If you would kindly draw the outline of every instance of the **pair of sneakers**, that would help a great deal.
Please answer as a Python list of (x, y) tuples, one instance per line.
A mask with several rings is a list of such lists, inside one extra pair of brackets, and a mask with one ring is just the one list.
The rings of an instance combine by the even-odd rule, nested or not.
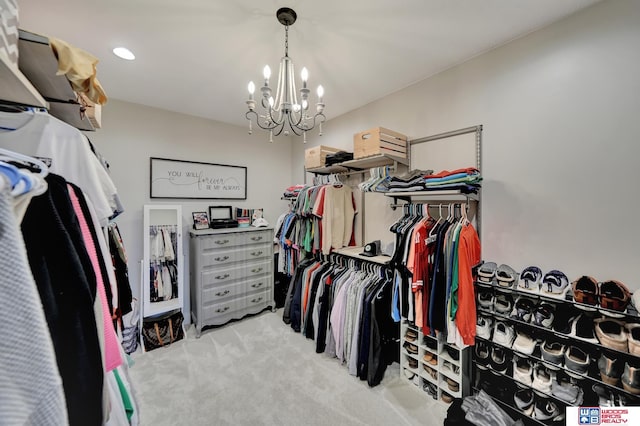
[(593, 309), (600, 307), (619, 312), (624, 312), (631, 300), (632, 294), (624, 283), (616, 280), (611, 280), (600, 282), (589, 276), (582, 276), (571, 283), (574, 300), (584, 305), (594, 306), (591, 308), (582, 305), (582, 309)]
[(475, 355), (476, 365), (479, 369), (484, 370), (490, 369), (495, 372), (499, 373), (506, 374), (511, 360), (511, 352), (500, 346), (494, 345), (481, 340), (476, 342), (475, 347)]
[(533, 388), (535, 392), (543, 396), (546, 395), (550, 395), (552, 390), (552, 383), (555, 378), (555, 372), (547, 368), (547, 366), (542, 363), (533, 361), (526, 357), (519, 356), (516, 354), (513, 359), (513, 376), (514, 380), (529, 387)]
[(623, 387), (626, 391), (635, 395), (640, 395), (640, 361), (636, 359), (625, 359), (611, 352), (603, 352), (598, 360), (598, 366), (602, 381), (613, 386), (619, 386), (620, 380)]
[(536, 266), (530, 266), (525, 268), (520, 274), (517, 289), (523, 291), (533, 294), (539, 294), (548, 297), (560, 299), (564, 299), (569, 289), (569, 282), (567, 276), (562, 272), (558, 270), (552, 270), (543, 275), (541, 269)]
[(551, 328), (554, 320), (554, 315), (556, 308), (554, 305), (546, 302), (536, 303), (536, 301), (527, 297), (521, 296), (516, 301), (511, 313), (511, 318), (545, 328)]
[(559, 421), (564, 419), (564, 414), (559, 405), (551, 399), (542, 397), (535, 398), (533, 390), (525, 388), (517, 391), (514, 395), (514, 402), (516, 406), (523, 414), (541, 421)]
[(509, 265), (503, 264), (499, 266), (494, 262), (484, 262), (478, 269), (478, 277), (477, 281), (483, 284), (489, 284), (504, 288), (513, 288), (518, 279), (518, 273), (512, 268)]

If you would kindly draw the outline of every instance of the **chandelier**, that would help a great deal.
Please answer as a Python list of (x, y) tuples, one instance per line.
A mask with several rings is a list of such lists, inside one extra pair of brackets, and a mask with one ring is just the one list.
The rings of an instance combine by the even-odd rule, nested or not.
[(313, 116), (309, 108), (308, 70), (303, 67), (301, 71), (302, 88), (300, 90), (300, 101), (298, 103), (293, 62), (288, 55), (288, 34), (289, 26), (293, 25), (297, 18), (296, 12), (289, 8), (279, 8), (276, 14), (278, 21), (285, 26), (285, 53), (280, 62), (275, 99), (272, 95), (272, 89), (268, 83), (272, 73), (270, 68), (267, 64), (263, 70), (264, 84), (260, 89), (262, 93), (260, 104), (261, 108), (256, 111), (256, 100), (254, 100), (255, 85), (251, 80), (248, 85), (249, 98), (246, 102), (249, 110), (244, 114), (249, 122), (249, 134), (252, 134), (252, 118), (260, 128), (269, 131), (269, 141), (273, 143), (273, 136), (279, 136), (282, 132), (286, 137), (292, 133), (303, 138), (306, 144), (306, 133), (318, 124), (320, 137), (322, 133), (322, 124), (325, 120), (323, 99), (324, 89), (320, 84), (317, 89), (318, 102), (316, 104), (316, 111)]

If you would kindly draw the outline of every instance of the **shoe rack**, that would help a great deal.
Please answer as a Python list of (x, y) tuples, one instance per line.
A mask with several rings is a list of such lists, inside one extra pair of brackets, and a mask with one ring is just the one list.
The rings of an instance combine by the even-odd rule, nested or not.
[(471, 394), (471, 381), (469, 375), (471, 368), (471, 348), (461, 349), (454, 345), (448, 344), (440, 337), (425, 335), (414, 324), (404, 319), (401, 324), (401, 351), (400, 362), (402, 379), (410, 383), (422, 392), (443, 404), (448, 405), (455, 398), (461, 398)]
[[(476, 282), (476, 295), (480, 292), (493, 292), (494, 300), (496, 295), (507, 292), (513, 299), (513, 307), (520, 296), (535, 300), (537, 305), (543, 302), (555, 305), (555, 320), (550, 328), (540, 326), (511, 317), (511, 313), (498, 313), (491, 307), (483, 307), (477, 302), (477, 313), (493, 320), (507, 323), (517, 331), (526, 331), (537, 343), (532, 355), (523, 354), (509, 346), (497, 344), (491, 339), (476, 338), (476, 346), (485, 341), (489, 348), (502, 347), (512, 360), (514, 355), (529, 359), (533, 365), (545, 365), (552, 374), (564, 375), (568, 371), (572, 382), (583, 390), (583, 402), (579, 406), (623, 406), (640, 406), (640, 389), (630, 391), (624, 388), (621, 379), (602, 381), (598, 361), (604, 352), (620, 361), (620, 376), (623, 372), (625, 363), (632, 365), (640, 365), (640, 357), (602, 345), (598, 340), (592, 341), (566, 333), (557, 331), (563, 324), (555, 324), (560, 316), (566, 328), (568, 319), (581, 314), (596, 319), (603, 316), (615, 319), (629, 324), (640, 323), (640, 316), (630, 303), (625, 312), (620, 312), (578, 303), (574, 301), (570, 291), (564, 298), (558, 299), (515, 289), (502, 288), (485, 283)], [(513, 398), (516, 391), (528, 388), (534, 392), (534, 401), (541, 399), (551, 401), (558, 406), (560, 413), (565, 413), (565, 407), (575, 405), (557, 397), (551, 391), (545, 392), (517, 381), (513, 377), (513, 361), (504, 373), (492, 370), (490, 363), (488, 369), (484, 368), (484, 364), (475, 352), (473, 356), (474, 372), (474, 392), (484, 389), (513, 417), (522, 419), (525, 424), (549, 424), (551, 419), (539, 420), (517, 407)], [(589, 355), (589, 363), (584, 373), (568, 370), (564, 362), (559, 368), (542, 359), (541, 346), (545, 342), (558, 342), (567, 349), (573, 345)], [(609, 401), (602, 399), (604, 395), (608, 396)]]

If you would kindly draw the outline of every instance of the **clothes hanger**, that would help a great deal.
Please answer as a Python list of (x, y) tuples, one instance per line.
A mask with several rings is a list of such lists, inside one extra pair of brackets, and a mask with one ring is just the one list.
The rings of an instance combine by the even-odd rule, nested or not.
[(49, 172), (48, 168), (45, 163), (40, 160), (33, 157), (29, 156), (13, 151), (8, 150), (0, 147), (0, 160), (11, 161), (17, 161), (25, 163), (36, 166), (40, 169), (38, 173), (43, 178), (47, 176)]

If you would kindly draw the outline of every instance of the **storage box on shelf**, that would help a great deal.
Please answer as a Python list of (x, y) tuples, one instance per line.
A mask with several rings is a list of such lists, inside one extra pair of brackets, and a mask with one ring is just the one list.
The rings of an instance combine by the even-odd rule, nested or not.
[(401, 326), (401, 377), (439, 401), (443, 401), (443, 395), (451, 397), (460, 398), (470, 393), (470, 381), (468, 375), (471, 358), (469, 354), (469, 349), (461, 349), (443, 342), (441, 338), (425, 335), (416, 327), (404, 319)]
[[(513, 316), (513, 309), (502, 313), (486, 303), (478, 303), (478, 315), (492, 319), (494, 326), (496, 321), (501, 321), (513, 327), (516, 332), (528, 334), (535, 342), (535, 348), (531, 354), (523, 354), (519, 347), (502, 345), (495, 342), (491, 335), (489, 340), (477, 337), (477, 348), (483, 341), (489, 348), (500, 347), (511, 357), (515, 356), (527, 359), (534, 365), (542, 365), (548, 368), (551, 374), (569, 374), (575, 384), (581, 388), (583, 393), (583, 401), (567, 401), (558, 397), (554, 392), (542, 392), (513, 379), (513, 365), (504, 373), (493, 373), (514, 389), (529, 388), (536, 391), (538, 397), (547, 398), (555, 403), (563, 413), (564, 407), (574, 405), (596, 405), (600, 404), (596, 390), (612, 396), (616, 405), (640, 405), (640, 396), (623, 388), (621, 381), (602, 380), (598, 363), (601, 356), (606, 353), (613, 359), (617, 359), (620, 368), (626, 363), (633, 365), (640, 365), (640, 358), (628, 352), (601, 344), (597, 339), (582, 338), (575, 333), (575, 327), (568, 327), (578, 315), (583, 315), (588, 325), (590, 320), (603, 316), (629, 323), (640, 323), (640, 316), (631, 304), (622, 312), (596, 307), (575, 302), (570, 293), (560, 299), (513, 288), (506, 288), (476, 281), (476, 292), (485, 300), (495, 300), (496, 296), (511, 298), (513, 306), (520, 297), (532, 300), (537, 307), (544, 303), (554, 306), (554, 322), (548, 326), (538, 325)], [(554, 364), (543, 358), (541, 348), (545, 344), (558, 344), (565, 348), (575, 347), (589, 356), (585, 371), (577, 371), (566, 366), (564, 362), (560, 365)], [(492, 395), (521, 414), (526, 421), (530, 423), (532, 419), (516, 407), (511, 394), (507, 393), (502, 399), (500, 395)], [(474, 360), (475, 364), (481, 366), (475, 372), (481, 372), (482, 362), (476, 353)], [(474, 380), (480, 388), (481, 374)]]
[(408, 158), (408, 153), (409, 149), (407, 136), (397, 132), (381, 127), (378, 127), (354, 134), (354, 159), (360, 159), (381, 154), (385, 154), (393, 157), (404, 158)]
[(308, 169), (320, 168), (325, 166), (326, 156), (329, 154), (336, 153), (340, 151), (340, 149), (322, 145), (314, 147), (305, 150), (305, 168)]

